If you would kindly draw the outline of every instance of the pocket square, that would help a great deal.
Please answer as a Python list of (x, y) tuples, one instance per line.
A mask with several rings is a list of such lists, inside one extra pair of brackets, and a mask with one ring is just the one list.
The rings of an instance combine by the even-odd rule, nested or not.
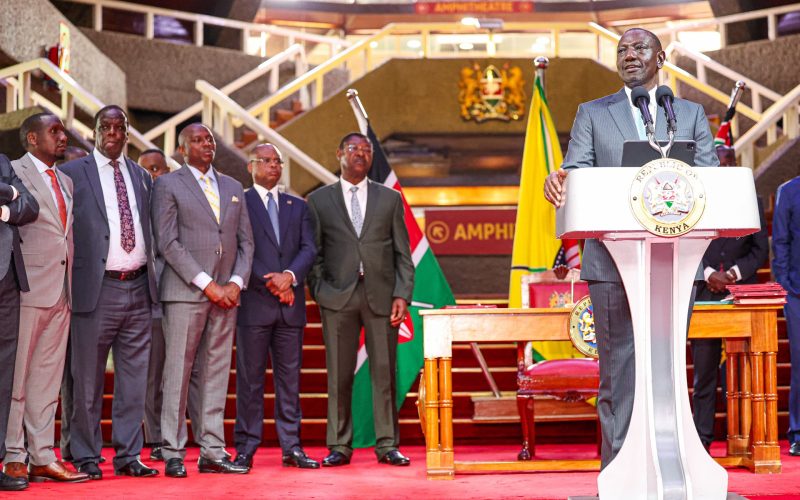
[(238, 197), (234, 195), (235, 196), (232, 196), (231, 202), (233, 203), (237, 203), (239, 202), (239, 198)]

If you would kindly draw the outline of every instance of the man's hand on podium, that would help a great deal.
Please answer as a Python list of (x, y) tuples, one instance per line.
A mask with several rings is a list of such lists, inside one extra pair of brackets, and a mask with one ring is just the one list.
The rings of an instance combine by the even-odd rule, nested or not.
[(563, 206), (565, 199), (565, 195), (564, 182), (569, 171), (560, 168), (559, 169), (549, 174), (546, 179), (544, 185), (544, 194), (546, 199), (557, 208)]
[(728, 273), (721, 271), (715, 271), (708, 276), (707, 285), (710, 291), (714, 293), (721, 293), (725, 292), (727, 285), (735, 284), (735, 280)]

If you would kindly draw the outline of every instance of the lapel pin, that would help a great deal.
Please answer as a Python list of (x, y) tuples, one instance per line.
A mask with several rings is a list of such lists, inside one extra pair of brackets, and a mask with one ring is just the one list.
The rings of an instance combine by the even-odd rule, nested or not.
[(292, 201), (291, 200), (287, 200), (287, 205), (291, 205), (292, 203)]

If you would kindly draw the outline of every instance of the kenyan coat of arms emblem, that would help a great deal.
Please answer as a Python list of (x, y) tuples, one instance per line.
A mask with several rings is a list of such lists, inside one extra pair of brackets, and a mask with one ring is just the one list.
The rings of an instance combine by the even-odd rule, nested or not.
[(703, 214), (706, 200), (704, 188), (696, 172), (687, 164), (679, 160), (668, 158), (662, 158), (646, 163), (637, 173), (631, 186), (629, 203), (636, 219), (646, 230), (655, 235), (665, 237), (675, 237), (683, 235), (692, 230)]
[(572, 309), (569, 319), (569, 337), (574, 347), (585, 356), (598, 359), (598, 352), (592, 304), (589, 294), (577, 301)]

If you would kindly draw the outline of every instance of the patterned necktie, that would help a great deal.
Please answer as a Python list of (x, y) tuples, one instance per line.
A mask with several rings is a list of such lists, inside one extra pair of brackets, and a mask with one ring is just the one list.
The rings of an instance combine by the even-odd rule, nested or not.
[(59, 215), (63, 228), (66, 229), (67, 223), (67, 210), (65, 200), (61, 189), (56, 177), (56, 175), (52, 168), (48, 168), (45, 172), (51, 179), (51, 184), (56, 198)]
[(129, 201), (128, 194), (124, 178), (117, 160), (112, 160), (110, 163), (114, 172), (114, 181), (117, 197), (120, 221), (121, 237), (121, 246), (128, 254), (134, 249), (136, 240), (133, 219)]
[(203, 191), (209, 203), (214, 214), (215, 218), (218, 223), (220, 222), (220, 201), (218, 195), (214, 191), (211, 182), (210, 177), (201, 174), (200, 178), (204, 183)]
[(363, 218), (359, 201), (357, 196), (357, 192), (359, 188), (356, 186), (352, 186), (350, 190), (352, 194), (351, 197), (351, 220), (356, 233), (360, 236), (361, 231), (363, 224)]
[(274, 231), (276, 237), (276, 241), (280, 244), (280, 237), (278, 217), (278, 208), (275, 200), (273, 196), (272, 192), (268, 192), (267, 210), (270, 221)]

